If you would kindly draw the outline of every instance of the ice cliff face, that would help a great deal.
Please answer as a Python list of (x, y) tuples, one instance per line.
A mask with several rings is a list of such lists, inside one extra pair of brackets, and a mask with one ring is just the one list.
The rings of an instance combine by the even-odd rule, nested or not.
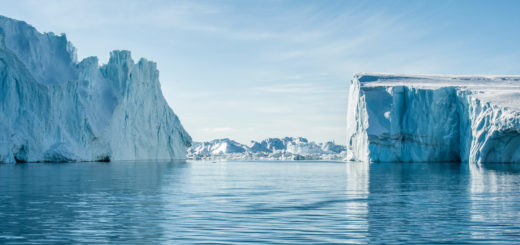
[(169, 107), (162, 94), (155, 63), (142, 59), (135, 63), (131, 58), (129, 51), (113, 51), (107, 64), (99, 66), (97, 57), (89, 57), (78, 63), (74, 47), (67, 40), (65, 35), (57, 36), (52, 33), (41, 34), (34, 28), (26, 23), (0, 16), (0, 162), (72, 161), (124, 160), (155, 159), (185, 159), (186, 149), (191, 143), (191, 138), (183, 128), (178, 118)]
[(230, 160), (344, 160), (345, 147), (332, 142), (322, 143), (316, 143), (301, 137), (287, 137), (283, 138), (271, 138), (260, 141), (252, 141), (248, 146), (229, 139), (218, 139), (208, 142), (194, 142), (192, 147), (188, 149), (188, 158), (193, 159)]
[(520, 76), (501, 77), (497, 76), (417, 76), (374, 74), (359, 74), (354, 77), (350, 86), (347, 119), (347, 145), (348, 159), (356, 161), (382, 162), (520, 162), (520, 80)]

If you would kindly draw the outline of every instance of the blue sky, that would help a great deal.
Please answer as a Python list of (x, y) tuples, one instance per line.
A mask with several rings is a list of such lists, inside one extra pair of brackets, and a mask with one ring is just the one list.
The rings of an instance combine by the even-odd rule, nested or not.
[(520, 1), (237, 1), (36, 1), (19, 0), (2, 3), (0, 14), (27, 22), (44, 32), (65, 33), (78, 50), (78, 57), (98, 56), (104, 64), (111, 49), (131, 49), (135, 61), (142, 57), (157, 61), (164, 95), (188, 131), (197, 141), (228, 137), (244, 143), (269, 137), (303, 136), (316, 141), (334, 140), (344, 145), (348, 83), (355, 72), (482, 74), (520, 74)]

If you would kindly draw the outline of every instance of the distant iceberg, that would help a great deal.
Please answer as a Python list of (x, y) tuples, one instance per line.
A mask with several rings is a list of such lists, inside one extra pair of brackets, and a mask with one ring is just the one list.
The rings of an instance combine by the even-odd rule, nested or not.
[(129, 51), (113, 51), (107, 64), (99, 66), (97, 57), (89, 57), (77, 63), (76, 50), (63, 34), (41, 33), (27, 23), (0, 16), (0, 162), (71, 161), (141, 160), (148, 159), (185, 159), (186, 150), (191, 144), (191, 138), (163, 97), (158, 78), (159, 73), (154, 62), (143, 59), (134, 64)]
[(387, 162), (520, 162), (520, 76), (439, 76), (372, 74), (358, 74), (353, 79), (349, 90), (347, 121), (347, 159), (352, 161)]
[(188, 158), (198, 160), (343, 160), (345, 157), (345, 146), (335, 144), (334, 142), (318, 143), (313, 142), (301, 137), (287, 137), (283, 138), (271, 138), (260, 141), (253, 141), (248, 145), (242, 144), (230, 139), (218, 139), (207, 142), (193, 142), (192, 147), (188, 149)]

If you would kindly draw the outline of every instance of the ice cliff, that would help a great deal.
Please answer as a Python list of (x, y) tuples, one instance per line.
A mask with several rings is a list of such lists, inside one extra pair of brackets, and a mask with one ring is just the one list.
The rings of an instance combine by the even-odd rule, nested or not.
[(347, 155), (348, 160), (374, 162), (520, 162), (520, 76), (432, 76), (410, 75), (358, 74), (353, 78), (349, 91), (347, 121)]
[(335, 142), (317, 143), (302, 137), (285, 137), (283, 138), (270, 138), (259, 141), (253, 141), (248, 145), (242, 144), (230, 139), (218, 139), (207, 142), (194, 142), (192, 147), (188, 149), (188, 158), (193, 159), (220, 160), (344, 160), (345, 147), (334, 143)]
[(129, 51), (113, 51), (107, 64), (99, 66), (97, 57), (89, 57), (77, 63), (75, 49), (63, 34), (41, 33), (27, 23), (0, 16), (0, 162), (71, 161), (91, 161), (157, 159), (180, 159), (185, 158), (187, 148), (191, 143), (191, 138), (183, 128), (180, 122), (163, 97), (158, 78), (159, 73), (154, 62), (140, 59), (136, 64), (132, 59)]

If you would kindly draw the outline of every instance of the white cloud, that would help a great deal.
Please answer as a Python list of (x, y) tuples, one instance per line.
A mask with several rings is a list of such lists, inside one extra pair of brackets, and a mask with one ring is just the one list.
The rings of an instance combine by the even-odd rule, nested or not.
[(277, 84), (273, 85), (263, 86), (254, 87), (253, 89), (258, 91), (271, 93), (292, 94), (305, 94), (309, 95), (309, 94), (313, 95), (324, 94), (345, 94), (347, 90), (346, 86), (344, 87), (333, 87), (329, 85), (323, 85), (312, 83), (289, 83), (285, 84)]
[(227, 132), (234, 130), (233, 129), (229, 127), (218, 127), (214, 128), (204, 128), (200, 129), (201, 131), (206, 132), (214, 133)]

